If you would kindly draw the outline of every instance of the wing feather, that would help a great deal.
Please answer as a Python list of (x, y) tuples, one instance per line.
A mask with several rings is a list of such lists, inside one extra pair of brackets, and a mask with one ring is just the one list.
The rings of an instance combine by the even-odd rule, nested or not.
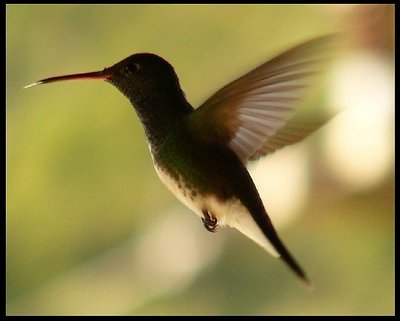
[[(327, 61), (335, 36), (330, 35), (317, 38), (299, 45), (268, 61), (219, 90), (213, 95), (192, 114), (191, 119), (199, 125), (194, 127), (203, 132), (203, 136), (208, 136), (210, 140), (218, 140), (230, 147), (245, 164), (248, 160), (254, 160), (282, 147), (299, 141), (317, 128), (304, 128), (304, 126), (288, 126), (288, 121), (294, 115), (301, 105), (301, 101), (305, 91), (314, 75), (320, 71), (322, 63)], [(206, 122), (210, 126), (203, 126)], [(217, 127), (213, 131), (212, 126)]]

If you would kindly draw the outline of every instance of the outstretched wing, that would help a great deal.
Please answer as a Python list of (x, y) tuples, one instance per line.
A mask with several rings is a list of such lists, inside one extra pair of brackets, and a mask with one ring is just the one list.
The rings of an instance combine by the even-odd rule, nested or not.
[(288, 120), (293, 116), (301, 105), (300, 103), (304, 90), (308, 86), (313, 75), (320, 71), (322, 64), (326, 62), (335, 36), (330, 35), (314, 39), (299, 45), (270, 60), (219, 90), (197, 109), (191, 116), (191, 122), (197, 133), (208, 139), (220, 141), (230, 147), (245, 164), (249, 160), (254, 160), (288, 144), (292, 144), (299, 141), (321, 126), (323, 122), (307, 126), (296, 124), (288, 124)]

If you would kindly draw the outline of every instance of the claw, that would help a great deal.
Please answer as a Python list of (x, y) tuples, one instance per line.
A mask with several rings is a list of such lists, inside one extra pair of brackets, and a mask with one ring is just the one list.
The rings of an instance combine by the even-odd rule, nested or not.
[(212, 214), (207, 211), (208, 210), (203, 210), (204, 217), (201, 218), (204, 226), (208, 231), (212, 232), (216, 232), (216, 230), (218, 226), (218, 221), (216, 217)]

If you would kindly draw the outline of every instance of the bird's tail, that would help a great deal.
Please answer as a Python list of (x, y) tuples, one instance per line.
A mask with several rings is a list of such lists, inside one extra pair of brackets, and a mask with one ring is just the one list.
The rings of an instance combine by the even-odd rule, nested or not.
[(230, 220), (225, 223), (228, 225), (235, 228), (258, 244), (273, 256), (277, 258), (281, 258), (293, 272), (297, 275), (304, 287), (308, 290), (313, 290), (313, 286), (303, 270), (286, 248), (280, 239), (265, 211), (257, 211), (258, 214), (254, 214), (250, 215), (249, 211), (242, 205), (240, 209), (236, 208), (235, 214), (230, 216)]

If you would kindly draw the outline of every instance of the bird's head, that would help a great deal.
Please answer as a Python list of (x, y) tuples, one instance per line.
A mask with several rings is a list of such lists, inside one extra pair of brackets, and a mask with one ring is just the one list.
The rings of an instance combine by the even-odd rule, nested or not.
[(81, 73), (59, 76), (43, 79), (25, 87), (26, 88), (31, 87), (35, 85), (68, 80), (91, 79), (96, 80), (105, 80), (113, 85), (133, 102), (143, 99), (146, 99), (148, 95), (153, 95), (157, 92), (170, 93), (177, 92), (182, 93), (180, 89), (179, 80), (172, 66), (164, 59), (154, 54), (148, 53), (138, 53), (130, 56), (115, 64), (100, 71)]

